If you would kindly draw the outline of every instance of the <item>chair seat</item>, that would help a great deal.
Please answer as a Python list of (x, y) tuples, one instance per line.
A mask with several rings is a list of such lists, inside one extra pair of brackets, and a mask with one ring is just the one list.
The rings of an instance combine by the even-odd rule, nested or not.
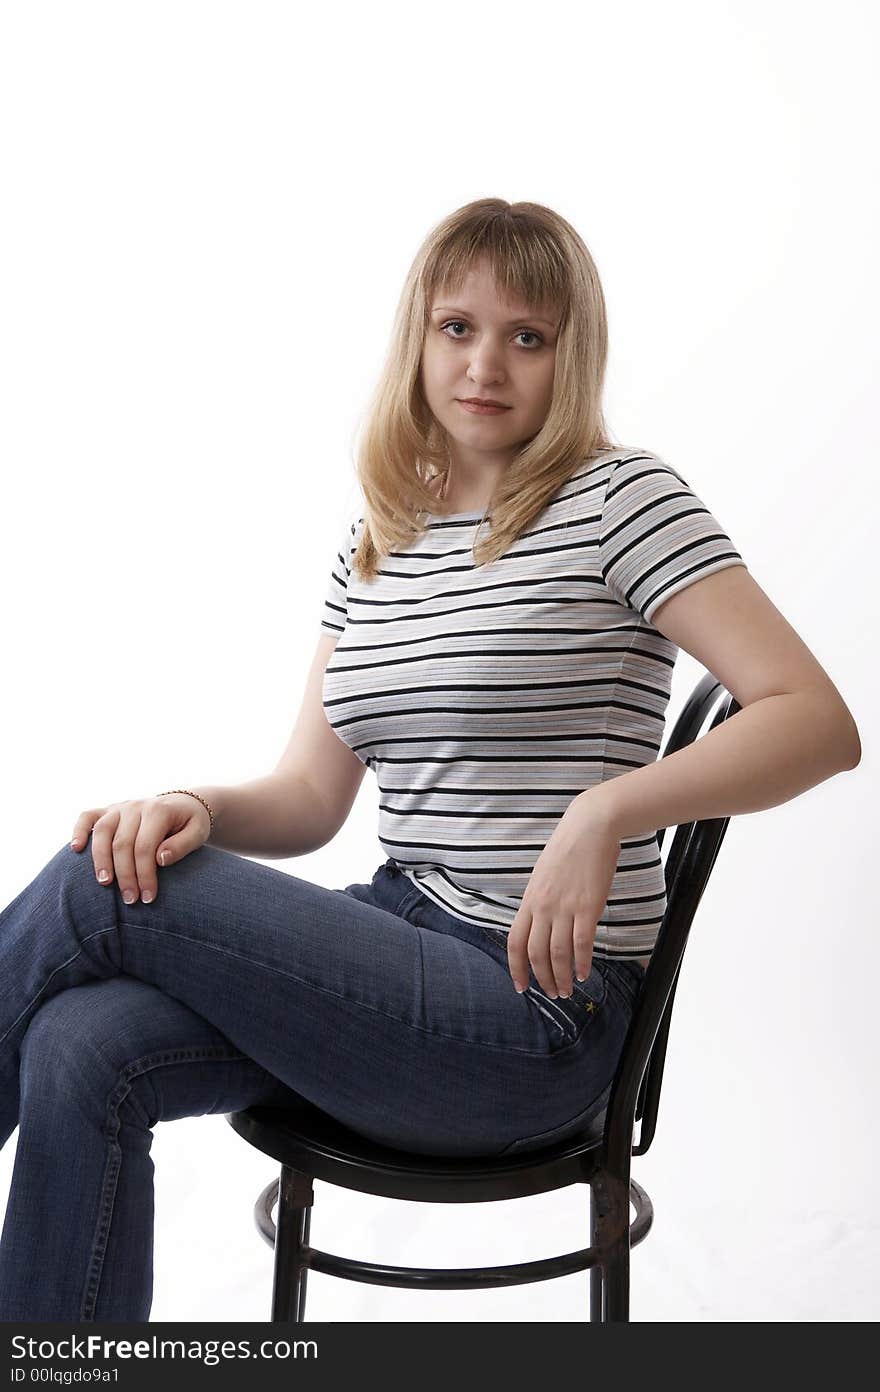
[(227, 1121), (242, 1138), (283, 1165), (334, 1185), (380, 1196), (425, 1202), (473, 1202), (494, 1201), (548, 1191), (578, 1182), (587, 1182), (597, 1167), (605, 1120), (604, 1110), (579, 1133), (544, 1149), (505, 1158), (488, 1156), (462, 1157), (435, 1156), (383, 1146), (351, 1130), (304, 1099), (294, 1107), (255, 1106), (227, 1115)]

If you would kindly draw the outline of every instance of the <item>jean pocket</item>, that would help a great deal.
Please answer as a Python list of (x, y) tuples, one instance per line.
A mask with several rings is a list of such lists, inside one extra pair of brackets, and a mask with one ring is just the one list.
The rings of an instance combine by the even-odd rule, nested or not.
[(479, 924), (479, 930), (486, 939), (503, 953), (505, 964), (508, 960), (507, 950), (508, 938), (508, 934), (504, 931), (485, 924)]
[(594, 963), (585, 981), (580, 981), (575, 977), (573, 981), (573, 994), (570, 1000), (579, 1002), (587, 1011), (591, 1011), (605, 1004), (607, 993), (607, 983), (606, 974), (601, 965)]
[(538, 986), (530, 986), (525, 993), (540, 1012), (548, 1037), (550, 1051), (555, 1053), (578, 1042), (586, 1028), (600, 1017), (606, 1007), (607, 987), (604, 973), (598, 965), (594, 964), (586, 980), (580, 983), (575, 977), (571, 997), (550, 997)]
[[(533, 969), (530, 969), (530, 982), (523, 995), (539, 1013), (547, 1035), (550, 1053), (554, 1053), (577, 1042), (589, 1024), (599, 1016), (606, 1004), (606, 980), (601, 966), (594, 960), (589, 975), (583, 983), (573, 979), (573, 992), (570, 998), (550, 998), (538, 984), (530, 984), (535, 980)], [(491, 945), (492, 955), (508, 970), (508, 936), (505, 932), (482, 924), (479, 928), (485, 941)]]

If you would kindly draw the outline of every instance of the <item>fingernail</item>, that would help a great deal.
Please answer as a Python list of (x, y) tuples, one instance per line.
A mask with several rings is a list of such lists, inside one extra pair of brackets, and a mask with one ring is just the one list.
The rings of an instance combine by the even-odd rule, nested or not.
[(142, 893), (141, 897), (143, 903), (147, 904), (153, 901), (153, 895), (149, 891)]
[(127, 890), (123, 892), (123, 899), (126, 904), (131, 904), (135, 901), (136, 895), (131, 890)]
[(97, 878), (101, 883), (108, 881), (110, 877), (109, 872), (105, 869), (103, 869), (98, 872)]
[(517, 993), (522, 993), (524, 990), (524, 986), (520, 982), (515, 980), (514, 983)]

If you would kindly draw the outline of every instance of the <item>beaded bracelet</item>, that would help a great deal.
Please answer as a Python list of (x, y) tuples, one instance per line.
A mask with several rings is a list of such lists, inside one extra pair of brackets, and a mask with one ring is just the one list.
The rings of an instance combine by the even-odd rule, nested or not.
[(158, 794), (154, 796), (160, 797), (172, 793), (185, 793), (198, 799), (209, 813), (210, 823), (210, 831), (214, 830), (214, 815), (211, 808), (204, 798), (200, 795), (192, 790), (180, 788), (181, 789), (168, 790), (164, 793)]

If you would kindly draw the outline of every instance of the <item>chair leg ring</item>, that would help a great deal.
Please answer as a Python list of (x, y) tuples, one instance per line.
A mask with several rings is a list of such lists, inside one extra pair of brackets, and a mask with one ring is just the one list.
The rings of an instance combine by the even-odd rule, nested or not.
[[(325, 1252), (308, 1245), (312, 1190), (308, 1178), (291, 1170), (286, 1183), (287, 1203), (281, 1207), (282, 1240), (279, 1245), (271, 1215), (279, 1194), (279, 1180), (273, 1180), (260, 1196), (255, 1209), (256, 1223), (267, 1244), (276, 1248), (276, 1287), (283, 1289), (285, 1280), (293, 1279), (298, 1286), (300, 1308), (308, 1269), (346, 1279), (401, 1288), (450, 1289), (496, 1288), (536, 1282), (591, 1269), (591, 1297), (595, 1289), (597, 1302), (606, 1270), (612, 1268), (619, 1255), (620, 1241), (603, 1246), (595, 1241), (588, 1248), (532, 1262), (492, 1267), (468, 1268), (419, 1268), (370, 1263)], [(652, 1220), (652, 1206), (646, 1191), (632, 1181), (630, 1192), (638, 1214), (626, 1237), (627, 1250), (646, 1235)]]

